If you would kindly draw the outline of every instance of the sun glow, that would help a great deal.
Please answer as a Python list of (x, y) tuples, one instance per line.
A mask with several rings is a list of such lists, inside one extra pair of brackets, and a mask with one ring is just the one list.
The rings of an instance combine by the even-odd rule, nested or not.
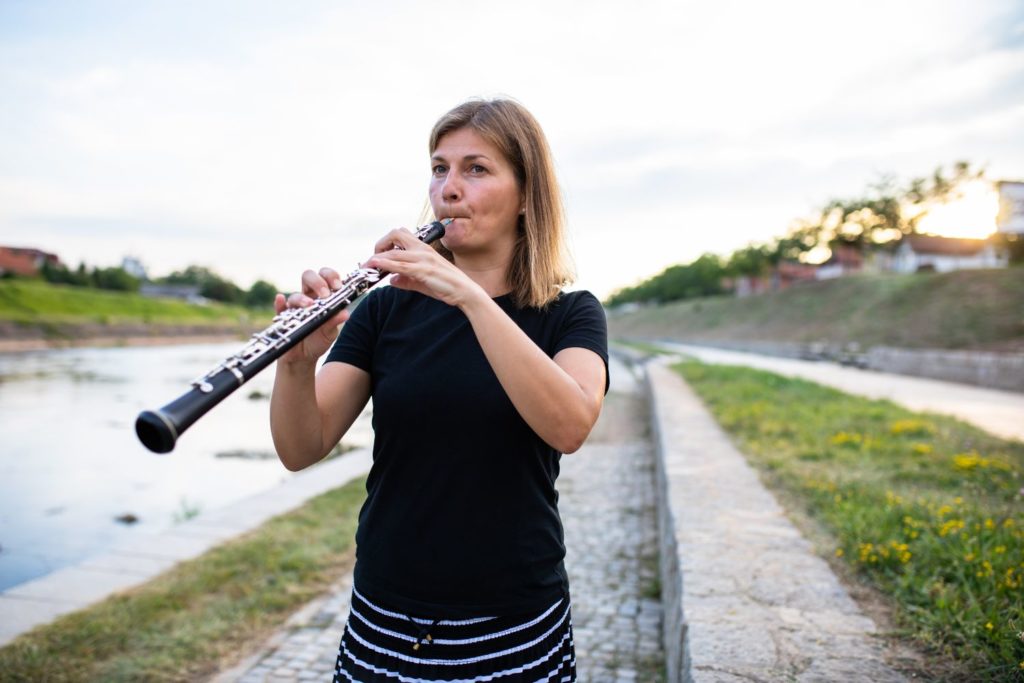
[(934, 204), (928, 207), (927, 212), (918, 222), (917, 227), (918, 232), (948, 237), (969, 238), (984, 238), (996, 232), (996, 219), (999, 209), (999, 201), (998, 194), (991, 183), (978, 180), (965, 185), (959, 195), (946, 203)]

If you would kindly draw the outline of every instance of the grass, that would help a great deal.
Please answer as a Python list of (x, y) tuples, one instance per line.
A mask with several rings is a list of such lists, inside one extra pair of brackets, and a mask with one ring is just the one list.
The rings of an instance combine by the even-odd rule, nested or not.
[(617, 339), (612, 342), (613, 347), (617, 346), (624, 347), (635, 350), (648, 357), (663, 355), (677, 355), (677, 353), (666, 349), (658, 345), (637, 340), (627, 340)]
[(744, 298), (725, 296), (705, 298), (642, 308), (630, 312), (614, 311), (609, 314), (609, 330), (614, 337), (653, 338), (717, 342), (770, 342), (796, 344), (821, 343), (843, 346), (855, 343), (863, 348), (879, 345), (915, 348), (1024, 350), (1024, 267), (903, 275), (859, 275), (824, 281), (799, 284), (783, 291)]
[(779, 489), (832, 535), (830, 553), (893, 600), (898, 627), (918, 644), (953, 657), (962, 667), (955, 677), (960, 680), (1024, 680), (1024, 443), (1000, 439), (950, 417), (912, 412), (891, 403), (851, 396), (813, 383), (746, 368), (705, 365), (690, 361), (674, 366), (701, 397), (771, 487)]
[[(242, 307), (225, 305), (213, 302), (206, 305), (198, 305), (170, 299), (144, 297), (138, 294), (52, 284), (35, 280), (0, 280), (0, 320), (26, 325), (100, 324), (139, 323), (204, 325), (249, 324), (254, 313)], [(272, 315), (268, 310), (265, 316), (268, 321)]]
[(0, 681), (186, 681), (208, 676), (244, 654), (285, 621), (292, 612), (328, 588), (351, 566), (357, 513), (366, 492), (362, 478), (311, 500), (297, 510), (270, 520), (256, 530), (177, 567), (139, 587), (27, 633), (0, 650)]

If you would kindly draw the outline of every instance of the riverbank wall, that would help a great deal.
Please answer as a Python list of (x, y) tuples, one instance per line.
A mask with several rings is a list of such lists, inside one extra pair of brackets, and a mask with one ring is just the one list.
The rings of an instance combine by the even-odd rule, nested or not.
[(688, 340), (681, 338), (663, 338), (674, 343), (691, 343), (695, 345), (783, 358), (832, 362), (863, 369), (960, 383), (994, 389), (1024, 393), (1024, 353), (934, 349), (917, 349), (880, 346), (863, 349), (855, 345), (762, 341)]

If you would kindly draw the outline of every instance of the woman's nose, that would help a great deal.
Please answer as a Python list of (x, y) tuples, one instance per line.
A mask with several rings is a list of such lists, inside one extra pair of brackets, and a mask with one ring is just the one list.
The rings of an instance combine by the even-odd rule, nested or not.
[(442, 197), (445, 201), (450, 202), (456, 201), (461, 198), (461, 186), (457, 179), (457, 174), (450, 173), (446, 178), (442, 187)]

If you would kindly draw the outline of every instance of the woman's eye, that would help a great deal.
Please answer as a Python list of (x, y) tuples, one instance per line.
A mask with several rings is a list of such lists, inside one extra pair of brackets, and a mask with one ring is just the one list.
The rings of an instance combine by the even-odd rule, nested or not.
[(442, 164), (437, 164), (432, 167), (432, 171), (434, 175), (444, 175), (448, 170), (446, 166)]
[(474, 164), (469, 167), (469, 171), (472, 173), (477, 174), (486, 172), (486, 168), (478, 164)]

